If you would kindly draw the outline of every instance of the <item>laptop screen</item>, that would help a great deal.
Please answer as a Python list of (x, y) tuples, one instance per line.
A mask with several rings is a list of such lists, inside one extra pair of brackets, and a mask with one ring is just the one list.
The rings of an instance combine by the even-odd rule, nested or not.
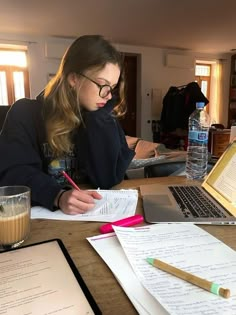
[(236, 217), (236, 142), (232, 142), (228, 147), (215, 166), (205, 180), (202, 186), (211, 195), (225, 208), (232, 214)]

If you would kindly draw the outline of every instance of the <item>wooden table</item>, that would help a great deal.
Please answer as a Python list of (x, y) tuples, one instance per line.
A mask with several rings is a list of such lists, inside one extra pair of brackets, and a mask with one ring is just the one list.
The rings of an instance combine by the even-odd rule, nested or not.
[[(118, 315), (122, 314), (129, 315), (138, 314), (133, 306), (109, 269), (104, 262), (87, 241), (86, 237), (94, 236), (99, 234), (99, 228), (103, 223), (91, 222), (86, 222), (62, 221), (38, 219), (32, 221), (31, 233), (29, 238), (24, 244), (28, 244), (54, 238), (60, 238), (68, 250), (75, 264), (104, 315)], [(231, 247), (236, 250), (236, 226), (211, 226), (201, 225), (200, 227), (207, 231)], [(164, 183), (173, 184), (182, 183), (187, 180), (183, 177), (178, 176), (176, 177), (168, 177), (141, 179), (125, 180), (113, 189), (126, 188), (139, 188), (140, 185), (155, 183)], [(138, 199), (137, 213), (143, 213), (141, 197)]]

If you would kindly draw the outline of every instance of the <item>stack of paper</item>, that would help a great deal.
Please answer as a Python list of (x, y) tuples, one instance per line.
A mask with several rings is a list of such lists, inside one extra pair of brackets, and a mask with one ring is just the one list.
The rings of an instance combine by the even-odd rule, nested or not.
[[(132, 302), (140, 314), (157, 314), (190, 315), (188, 314), (200, 315), (205, 314), (236, 315), (236, 252), (203, 230), (194, 225), (188, 224), (159, 224), (135, 228), (128, 228), (114, 227), (116, 235), (112, 233), (108, 235), (104, 239), (104, 235), (88, 238), (89, 242), (109, 266)], [(231, 297), (227, 299), (220, 297), (160, 270), (148, 264), (146, 260), (147, 257), (156, 258), (200, 277), (219, 284), (224, 287), (230, 289), (231, 293)]]
[(123, 190), (98, 190), (99, 194), (101, 194), (103, 198), (99, 200), (94, 199), (95, 201), (95, 207), (83, 214), (73, 215), (68, 215), (59, 210), (53, 212), (45, 208), (41, 207), (32, 207), (31, 212), (31, 219), (39, 219), (37, 218), (45, 219), (64, 220), (77, 221), (86, 221), (109, 222), (113, 222), (135, 214), (138, 198), (138, 191), (130, 189), (126, 190), (122, 189)]
[(139, 313), (139, 314), (146, 315), (155, 314), (162, 315), (166, 315), (168, 314), (162, 307), (159, 303), (142, 285), (135, 274), (117, 238), (115, 233), (109, 233), (103, 235), (87, 238), (90, 243), (98, 253), (103, 259), (114, 274), (117, 279), (131, 301)]

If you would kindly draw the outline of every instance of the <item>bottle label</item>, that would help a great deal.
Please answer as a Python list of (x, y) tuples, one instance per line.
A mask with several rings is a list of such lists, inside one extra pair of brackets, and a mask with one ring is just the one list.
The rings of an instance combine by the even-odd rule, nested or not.
[(189, 135), (188, 136), (189, 140), (196, 142), (196, 143), (207, 144), (208, 140), (208, 132), (206, 131), (189, 131)]

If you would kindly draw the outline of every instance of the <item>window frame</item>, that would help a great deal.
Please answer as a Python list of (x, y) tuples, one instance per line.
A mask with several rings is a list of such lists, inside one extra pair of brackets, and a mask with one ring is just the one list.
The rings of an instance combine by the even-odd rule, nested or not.
[[(208, 76), (200, 76), (195, 74), (195, 83), (196, 81), (201, 89), (201, 85), (202, 81), (207, 81), (207, 92), (205, 96), (209, 101), (210, 99), (210, 93), (211, 77), (212, 69), (212, 65), (207, 63), (202, 63), (198, 62), (197, 61), (196, 66), (208, 66), (210, 69), (210, 75)], [(206, 110), (208, 114), (209, 112), (210, 103), (209, 103), (205, 106), (205, 110)], [(195, 72), (196, 74), (196, 69)]]
[[(8, 100), (8, 104), (2, 104), (10, 106), (16, 101), (15, 96), (14, 86), (13, 73), (19, 71), (19, 72), (23, 72), (24, 82), (24, 87), (25, 97), (30, 98), (30, 94), (29, 75), (28, 66), (25, 67), (13, 65), (4, 65), (0, 63), (0, 71), (5, 72), (6, 76), (6, 84)], [(27, 51), (20, 49), (14, 49), (0, 48), (1, 51), (14, 51), (21, 52), (23, 51), (26, 55), (26, 59), (27, 57)]]

